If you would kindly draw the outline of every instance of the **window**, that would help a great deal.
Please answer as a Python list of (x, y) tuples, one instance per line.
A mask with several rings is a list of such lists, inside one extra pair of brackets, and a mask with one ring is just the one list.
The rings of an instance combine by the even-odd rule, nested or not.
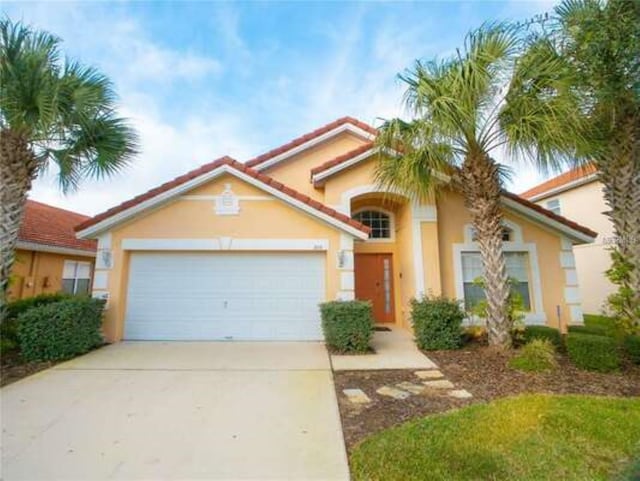
[(62, 286), (63, 292), (71, 294), (84, 294), (89, 292), (91, 273), (91, 264), (87, 262), (65, 261), (64, 264)]
[(375, 239), (391, 239), (391, 220), (389, 215), (383, 212), (375, 210), (365, 210), (354, 214), (353, 218), (371, 229), (370, 238)]
[(552, 212), (558, 215), (562, 214), (561, 213), (560, 200), (558, 199), (554, 199), (546, 202), (546, 208)]
[[(483, 268), (480, 254), (476, 252), (462, 252), (462, 266), (464, 297), (465, 309), (469, 310), (480, 301), (486, 298), (483, 287), (473, 282), (483, 276), (484, 269)], [(528, 269), (529, 261), (527, 252), (505, 252), (505, 258), (507, 274), (513, 282), (512, 286), (512, 290), (519, 293), (522, 297), (524, 306), (528, 312), (531, 308), (531, 302), (529, 288)]]
[[(507, 227), (503, 227), (502, 232), (502, 241), (506, 242), (511, 241), (513, 241), (513, 230)], [(472, 230), (472, 241), (475, 242), (477, 241), (477, 233), (474, 227)]]

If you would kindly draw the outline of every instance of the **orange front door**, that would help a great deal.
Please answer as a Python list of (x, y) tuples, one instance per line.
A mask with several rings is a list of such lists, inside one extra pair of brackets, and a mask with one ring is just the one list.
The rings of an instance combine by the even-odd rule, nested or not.
[(391, 254), (355, 254), (355, 298), (361, 300), (368, 300), (372, 302), (374, 320), (381, 323), (386, 322), (394, 322), (393, 281), (392, 262), (392, 258)]

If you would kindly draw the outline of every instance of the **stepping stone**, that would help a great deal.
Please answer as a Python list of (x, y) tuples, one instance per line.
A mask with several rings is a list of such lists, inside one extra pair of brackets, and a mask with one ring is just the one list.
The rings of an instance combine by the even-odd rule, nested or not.
[(466, 390), (462, 389), (458, 389), (460, 390), (453, 390), (448, 393), (449, 396), (460, 399), (464, 399), (471, 398), (473, 397), (471, 393)]
[(453, 389), (454, 387), (453, 382), (452, 384), (449, 380), (443, 379), (442, 380), (426, 381), (423, 382), (424, 385), (429, 388), (438, 389)]
[(425, 390), (425, 386), (416, 384), (409, 382), (403, 382), (396, 384), (396, 386), (401, 389), (409, 392), (413, 394), (420, 394)]
[(344, 389), (343, 392), (347, 398), (351, 403), (358, 404), (365, 404), (371, 402), (371, 399), (360, 389)]
[(402, 390), (387, 386), (383, 386), (376, 391), (378, 394), (391, 397), (395, 399), (402, 400), (406, 399), (406, 398), (410, 397), (410, 393)]
[(413, 373), (421, 379), (436, 379), (444, 377), (440, 370), (424, 370), (422, 371), (416, 371)]

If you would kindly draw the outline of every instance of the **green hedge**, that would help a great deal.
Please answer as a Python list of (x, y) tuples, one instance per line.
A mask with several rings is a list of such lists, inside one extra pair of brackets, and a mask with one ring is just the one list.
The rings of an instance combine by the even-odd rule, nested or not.
[(611, 334), (609, 329), (604, 326), (596, 325), (589, 325), (591, 326), (583, 325), (575, 325), (571, 326), (568, 326), (568, 333), (575, 333), (593, 335), (604, 336), (608, 336)]
[(88, 351), (103, 343), (101, 329), (104, 300), (94, 299), (87, 297), (73, 297), (53, 303), (31, 308), (18, 316), (18, 337), (21, 354), (26, 360), (35, 361), (61, 360), (69, 358)]
[(5, 317), (0, 324), (0, 351), (4, 352), (18, 347), (18, 316), (32, 308), (61, 301), (70, 297), (68, 294), (58, 293), (60, 294), (43, 294), (28, 298), (18, 300), (8, 303), (5, 308)]
[(624, 340), (624, 347), (625, 353), (629, 360), (635, 364), (640, 365), (640, 335), (628, 335)]
[(579, 368), (584, 369), (605, 372), (613, 371), (618, 369), (620, 365), (620, 357), (618, 344), (614, 338), (604, 336), (589, 334), (570, 332), (566, 338), (567, 351), (570, 359)]
[(462, 345), (462, 322), (465, 316), (459, 301), (440, 297), (425, 297), (419, 300), (415, 299), (411, 300), (411, 315), (416, 343), (421, 350), (433, 350), (456, 349)]
[(561, 349), (563, 344), (562, 339), (562, 335), (558, 329), (546, 326), (538, 325), (531, 325), (525, 327), (522, 335), (523, 337), (524, 344), (528, 344), (535, 339), (547, 340), (551, 342), (556, 349)]
[(323, 331), (326, 343), (332, 351), (343, 353), (360, 353), (369, 351), (369, 345), (374, 329), (371, 303), (364, 301), (332, 301), (320, 304)]

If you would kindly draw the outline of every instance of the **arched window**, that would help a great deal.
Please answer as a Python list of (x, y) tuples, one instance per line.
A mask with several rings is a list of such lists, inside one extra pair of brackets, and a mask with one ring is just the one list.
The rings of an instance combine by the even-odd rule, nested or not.
[(353, 218), (371, 229), (370, 238), (375, 239), (390, 239), (392, 235), (392, 229), (391, 216), (387, 213), (382, 211), (370, 209), (366, 209), (358, 212), (353, 215)]

